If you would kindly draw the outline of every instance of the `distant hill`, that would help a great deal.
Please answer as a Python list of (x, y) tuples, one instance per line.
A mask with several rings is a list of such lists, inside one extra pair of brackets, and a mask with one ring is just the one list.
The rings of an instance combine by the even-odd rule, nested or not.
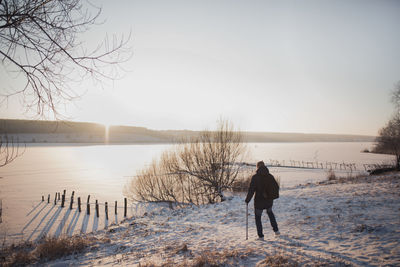
[[(142, 127), (124, 126), (110, 126), (109, 130), (103, 125), (94, 123), (61, 121), (48, 121), (18, 120), (0, 119), (0, 135), (9, 137), (20, 142), (33, 143), (138, 143), (171, 143), (181, 139), (198, 135), (200, 131), (178, 130), (153, 130)], [(243, 132), (244, 142), (368, 142), (376, 140), (374, 136), (352, 135), (322, 134), (288, 133), (260, 132)]]

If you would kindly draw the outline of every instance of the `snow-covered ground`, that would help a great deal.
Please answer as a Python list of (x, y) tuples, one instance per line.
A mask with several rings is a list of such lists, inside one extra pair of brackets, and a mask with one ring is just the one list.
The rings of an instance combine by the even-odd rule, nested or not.
[(249, 204), (249, 240), (245, 240), (246, 227), (244, 193), (235, 195), (225, 202), (212, 205), (194, 206), (171, 210), (167, 206), (151, 204), (138, 206), (134, 217), (126, 220), (118, 226), (112, 226), (107, 229), (87, 234), (87, 238), (98, 240), (83, 254), (71, 256), (48, 263), (52, 266), (75, 265), (108, 265), (155, 266), (184, 266), (204, 258), (221, 262), (231, 266), (266, 266), (277, 260), (289, 266), (296, 265), (315, 265), (326, 264), (336, 266), (400, 266), (400, 174), (387, 174), (349, 180), (342, 182), (337, 181), (286, 188), (281, 191), (281, 196), (273, 205), (281, 233), (280, 237), (275, 237), (269, 223), (267, 215), (263, 214), (265, 241), (256, 241), (256, 230), (254, 222), (253, 203)]

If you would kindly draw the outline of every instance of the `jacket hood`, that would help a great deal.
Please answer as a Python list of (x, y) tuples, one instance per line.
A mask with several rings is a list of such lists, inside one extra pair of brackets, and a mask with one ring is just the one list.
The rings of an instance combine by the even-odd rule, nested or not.
[(261, 175), (265, 175), (269, 174), (269, 171), (267, 167), (266, 166), (262, 166), (258, 168), (256, 173)]

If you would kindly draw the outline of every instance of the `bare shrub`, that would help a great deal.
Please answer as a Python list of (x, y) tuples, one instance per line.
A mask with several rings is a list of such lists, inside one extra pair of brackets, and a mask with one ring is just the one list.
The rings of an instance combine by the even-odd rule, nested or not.
[(237, 164), (245, 149), (240, 132), (233, 131), (232, 124), (221, 120), (216, 131), (204, 131), (198, 136), (177, 145), (172, 149), (164, 152), (159, 160), (155, 160), (148, 168), (141, 170), (138, 174), (125, 188), (125, 195), (135, 200), (159, 202), (188, 203), (198, 204), (213, 203), (224, 199), (222, 191), (232, 187), (238, 175), (242, 165)]
[(327, 179), (328, 181), (332, 181), (337, 180), (337, 178), (335, 173), (331, 168), (327, 173)]
[[(165, 170), (163, 165), (159, 165), (161, 164), (154, 160), (153, 161), (148, 168), (143, 170), (139, 171), (137, 175), (130, 183), (124, 193), (133, 199), (157, 202), (172, 202), (177, 201), (175, 197), (176, 192), (178, 189), (177, 185), (177, 181), (170, 175)], [(160, 159), (165, 159), (167, 153), (163, 153)]]

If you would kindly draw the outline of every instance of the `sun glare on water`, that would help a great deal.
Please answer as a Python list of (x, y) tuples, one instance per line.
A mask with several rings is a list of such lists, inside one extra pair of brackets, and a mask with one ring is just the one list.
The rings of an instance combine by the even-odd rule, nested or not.
[(105, 128), (105, 136), (104, 143), (107, 144), (109, 143), (109, 132), (110, 124), (104, 124)]

